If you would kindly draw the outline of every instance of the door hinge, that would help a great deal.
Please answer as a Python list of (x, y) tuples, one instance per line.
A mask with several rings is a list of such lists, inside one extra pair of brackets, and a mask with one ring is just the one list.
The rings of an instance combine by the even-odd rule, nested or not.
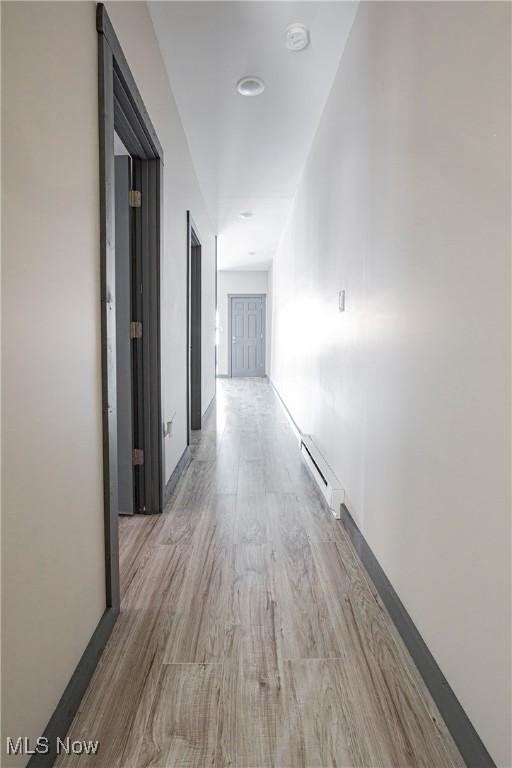
[(132, 462), (133, 466), (139, 466), (144, 464), (144, 453), (143, 449), (135, 448), (134, 450), (133, 448), (132, 458)]
[(129, 207), (134, 208), (141, 208), (141, 191), (137, 190), (129, 189)]
[(142, 322), (138, 321), (132, 321), (130, 324), (130, 339), (135, 339), (142, 338)]

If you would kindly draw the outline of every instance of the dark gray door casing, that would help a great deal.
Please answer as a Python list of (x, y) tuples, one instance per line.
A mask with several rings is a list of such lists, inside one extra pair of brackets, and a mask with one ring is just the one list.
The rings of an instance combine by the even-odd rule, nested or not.
[[(162, 200), (163, 153), (117, 39), (107, 20), (103, 39), (110, 50), (112, 59), (113, 125), (132, 159), (132, 187), (140, 192), (141, 202), (140, 207), (131, 208), (132, 239), (132, 320), (142, 324), (142, 337), (132, 343), (133, 383), (133, 448), (143, 451), (143, 463), (134, 468), (134, 507), (137, 512), (150, 514), (162, 512), (164, 487), (163, 466), (163, 430), (161, 394), (161, 330), (160, 323), (161, 275), (160, 271)], [(112, 198), (114, 179), (107, 181), (106, 194)], [(113, 151), (113, 137), (108, 130), (109, 151)], [(110, 292), (115, 315), (115, 292)], [(107, 414), (113, 419), (112, 409)]]
[(263, 377), (265, 373), (265, 295), (229, 295), (229, 346), (230, 376), (235, 377)]

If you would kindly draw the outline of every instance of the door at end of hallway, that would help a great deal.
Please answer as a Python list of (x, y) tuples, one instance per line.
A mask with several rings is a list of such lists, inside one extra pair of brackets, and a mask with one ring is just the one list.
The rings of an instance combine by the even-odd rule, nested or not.
[(231, 377), (265, 377), (265, 295), (236, 295), (230, 294), (228, 298), (229, 306), (229, 371)]

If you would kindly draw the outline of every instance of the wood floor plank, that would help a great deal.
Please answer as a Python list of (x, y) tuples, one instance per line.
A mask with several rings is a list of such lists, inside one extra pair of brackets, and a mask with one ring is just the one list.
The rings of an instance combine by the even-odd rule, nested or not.
[(204, 663), (221, 661), (223, 656), (226, 629), (230, 622), (229, 601), (233, 589), (232, 544), (235, 519), (235, 496), (215, 495), (205, 508), (204, 517), (197, 527), (189, 557), (185, 581), (175, 607), (175, 618), (171, 625), (165, 653), (165, 663)]
[(341, 656), (342, 638), (336, 636), (327, 607), (325, 596), (317, 572), (307, 534), (299, 517), (294, 513), (289, 495), (278, 495), (269, 494), (268, 498), (274, 551), (274, 563), (273, 576), (275, 587), (276, 611), (280, 628), (279, 634), (282, 639), (282, 650), (285, 658), (320, 658)]
[(224, 437), (218, 449), (217, 454), (215, 468), (215, 492), (219, 494), (236, 494), (238, 489), (238, 477), (240, 458), (240, 453), (236, 446), (230, 441)]
[(269, 493), (292, 493), (296, 490), (293, 478), (288, 468), (287, 463), (283, 456), (283, 452), (277, 449), (274, 440), (267, 440), (265, 446), (263, 464), (265, 490)]
[(264, 457), (264, 451), (261, 437), (260, 426), (258, 422), (254, 422), (250, 427), (246, 426), (240, 430), (239, 435), (240, 452), (241, 458), (247, 461), (262, 461)]
[(199, 505), (189, 507), (185, 507), (177, 505), (171, 508), (161, 529), (158, 538), (158, 543), (168, 545), (187, 545), (191, 543), (195, 532), (205, 510)]
[(215, 485), (216, 465), (215, 461), (206, 461), (192, 460), (188, 468), (180, 492), (177, 496), (174, 507), (178, 507), (191, 509), (204, 506), (215, 492)]
[(285, 528), (295, 524), (298, 520), (309, 541), (315, 543), (327, 541), (344, 541), (346, 536), (340, 523), (336, 520), (326, 505), (324, 499), (314, 488), (311, 493), (306, 494), (302, 491), (291, 493), (277, 493), (276, 498), (280, 511), (280, 518)]
[(214, 767), (217, 741), (218, 710), (222, 673), (222, 667), (218, 664), (173, 664), (162, 667), (155, 694), (145, 729), (137, 762), (138, 768), (165, 768), (172, 766), (183, 768), (203, 768)]
[(207, 418), (203, 419), (202, 430), (192, 430), (190, 440), (190, 449), (192, 457), (200, 461), (204, 461), (215, 460), (221, 443), (223, 431), (220, 424), (217, 424), (216, 417), (216, 409), (214, 405), (209, 413)]
[(263, 462), (260, 460), (248, 460), (241, 458), (239, 465), (237, 494), (240, 497), (252, 496), (263, 497), (265, 493), (265, 485), (263, 467)]
[(280, 740), (282, 725), (287, 719), (281, 688), (281, 678), (275, 649), (271, 644), (256, 640), (253, 633), (249, 636), (238, 636), (239, 651), (224, 663), (219, 715), (219, 725), (216, 766), (243, 768), (247, 766), (264, 766), (285, 765), (276, 759), (281, 747)]
[(233, 568), (232, 591), (229, 600), (229, 620), (231, 624), (238, 625), (250, 632), (254, 628), (266, 627), (270, 630), (273, 638), (276, 633), (276, 604), (274, 592), (273, 573), (273, 549), (268, 545), (259, 544), (253, 545), (234, 545), (232, 559)]
[(368, 739), (367, 725), (358, 708), (357, 692), (350, 688), (346, 673), (347, 661), (338, 659), (318, 659), (314, 660), (289, 660), (284, 663), (284, 688), (290, 725), (289, 745), (287, 765), (299, 768), (322, 768), (326, 766), (346, 766), (352, 768), (407, 768), (397, 763), (394, 767), (384, 761), (377, 744)]
[(182, 592), (192, 549), (191, 545), (185, 546), (160, 545), (156, 544), (148, 550), (147, 555), (123, 598), (121, 606), (122, 611), (151, 609), (156, 611), (169, 610), (176, 604), (179, 596)]
[(246, 495), (238, 494), (236, 502), (236, 515), (234, 535), (234, 544), (269, 544), (271, 539), (270, 518), (270, 512), (267, 505), (268, 498), (265, 494), (261, 495)]
[(196, 459), (199, 461), (212, 461), (216, 459), (217, 451), (221, 442), (216, 435), (208, 435), (196, 443), (192, 443), (190, 447), (192, 458)]
[(120, 588), (121, 596), (125, 594), (131, 581), (147, 555), (147, 551), (161, 526), (160, 516), (134, 515), (132, 516), (119, 516), (119, 551), (120, 573)]

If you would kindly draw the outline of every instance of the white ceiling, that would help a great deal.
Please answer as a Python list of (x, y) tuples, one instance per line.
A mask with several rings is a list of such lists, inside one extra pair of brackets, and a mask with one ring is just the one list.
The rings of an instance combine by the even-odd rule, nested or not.
[[(199, 181), (212, 222), (218, 233), (218, 265), (220, 269), (266, 269), (272, 259), (308, 154), (356, 12), (357, 3), (336, 1), (293, 2), (240, 0), (221, 2), (149, 2), (150, 12), (188, 141)], [(291, 22), (301, 22), (309, 28), (312, 44), (302, 52), (290, 52), (285, 45), (285, 29)], [(265, 83), (265, 93), (256, 97), (241, 97), (236, 90), (236, 82), (245, 75), (258, 75)], [(253, 212), (252, 218), (243, 221), (238, 214), (246, 209)]]

